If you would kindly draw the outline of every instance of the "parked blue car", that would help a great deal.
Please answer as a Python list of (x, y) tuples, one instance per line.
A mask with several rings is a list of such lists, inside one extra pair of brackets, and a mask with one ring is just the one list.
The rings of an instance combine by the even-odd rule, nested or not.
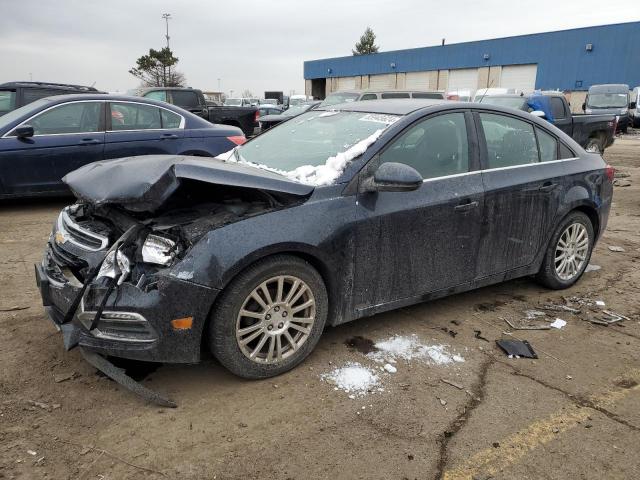
[(12, 111), (0, 118), (0, 198), (63, 194), (68, 192), (68, 188), (61, 180), (66, 174), (86, 164), (100, 160), (151, 154), (164, 154), (214, 156), (229, 150), (246, 140), (240, 128), (224, 125), (215, 125), (185, 110), (166, 103), (137, 97), (81, 94), (47, 97)]

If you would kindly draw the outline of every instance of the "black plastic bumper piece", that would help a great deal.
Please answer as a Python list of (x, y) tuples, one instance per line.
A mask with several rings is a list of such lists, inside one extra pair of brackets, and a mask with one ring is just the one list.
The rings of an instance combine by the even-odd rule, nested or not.
[(86, 361), (115, 381), (121, 385), (144, 399), (163, 407), (176, 408), (177, 404), (157, 392), (149, 389), (125, 374), (123, 369), (117, 367), (102, 356), (85, 348), (80, 347), (81, 352)]

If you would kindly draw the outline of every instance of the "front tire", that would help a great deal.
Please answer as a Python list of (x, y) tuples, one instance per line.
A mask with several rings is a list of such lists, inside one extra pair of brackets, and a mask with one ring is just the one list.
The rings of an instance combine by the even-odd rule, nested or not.
[(540, 270), (536, 277), (538, 282), (551, 289), (565, 289), (570, 287), (578, 281), (589, 263), (595, 238), (593, 226), (588, 216), (582, 212), (574, 211), (567, 216), (558, 226), (551, 239)]
[(251, 266), (237, 276), (224, 291), (213, 310), (209, 325), (209, 344), (213, 354), (231, 372), (243, 378), (256, 379), (272, 377), (292, 369), (305, 359), (315, 347), (322, 333), (327, 318), (328, 300), (325, 285), (319, 273), (305, 260), (289, 255), (277, 255), (263, 260)]

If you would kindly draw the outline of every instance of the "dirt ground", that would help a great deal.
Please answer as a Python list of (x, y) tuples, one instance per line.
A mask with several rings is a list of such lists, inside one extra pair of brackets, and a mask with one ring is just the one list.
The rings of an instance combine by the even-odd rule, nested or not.
[[(609, 225), (591, 260), (602, 269), (588, 272), (570, 291), (548, 291), (526, 278), (369, 318), (326, 331), (315, 352), (296, 370), (267, 381), (244, 381), (231, 375), (209, 357), (199, 365), (167, 366), (129, 365), (129, 371), (151, 388), (166, 393), (180, 405), (175, 410), (152, 406), (103, 376), (83, 360), (78, 349), (65, 353), (60, 335), (46, 319), (32, 274), (57, 213), (68, 200), (0, 203), (0, 479), (310, 479), (360, 478), (365, 479), (640, 479), (640, 135), (627, 135), (606, 152), (605, 158), (631, 181), (631, 186), (617, 187)], [(415, 333), (424, 344), (444, 344), (465, 358), (465, 362), (439, 366), (417, 361), (398, 361), (396, 374), (379, 373), (385, 390), (352, 399), (319, 376), (350, 361), (378, 367), (363, 354), (344, 345), (354, 335), (377, 341)], [(611, 327), (586, 322), (594, 313), (550, 312), (568, 322), (562, 330), (512, 331), (502, 318), (519, 320), (525, 310), (573, 296), (588, 297), (629, 318)], [(529, 341), (540, 357), (536, 360), (506, 357), (495, 345), (495, 339), (510, 338), (504, 331)], [(609, 246), (623, 246), (624, 252), (609, 251)]]

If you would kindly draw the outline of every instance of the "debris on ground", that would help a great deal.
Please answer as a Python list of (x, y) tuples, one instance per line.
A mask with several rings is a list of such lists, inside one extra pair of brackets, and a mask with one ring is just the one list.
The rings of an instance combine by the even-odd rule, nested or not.
[(488, 342), (490, 342), (489, 340), (481, 335), (482, 334), (481, 330), (474, 330), (474, 338)]
[(564, 311), (576, 314), (580, 314), (580, 310), (566, 305), (558, 304), (545, 304), (542, 308), (546, 310), (553, 311)]
[(447, 405), (447, 401), (441, 398), (437, 397), (441, 405), (444, 407)]
[(37, 401), (29, 400), (28, 403), (34, 407), (37, 407), (47, 411), (50, 412), (55, 409), (57, 409), (61, 407), (61, 405), (57, 403), (48, 404), (48, 403), (41, 402)]
[(465, 362), (463, 357), (449, 351), (449, 346), (444, 344), (432, 345), (426, 345), (421, 343), (417, 335), (413, 334), (408, 336), (402, 336), (396, 335), (386, 340), (375, 343), (376, 350), (367, 354), (367, 357), (379, 363), (394, 363), (398, 360), (420, 360), (432, 364), (442, 365), (457, 362)]
[(356, 396), (363, 396), (370, 392), (375, 388), (379, 386), (380, 382), (379, 378), (373, 370), (364, 366), (357, 362), (349, 362), (343, 367), (336, 368), (330, 372), (321, 375), (321, 379), (327, 382), (334, 384), (336, 388), (350, 394), (349, 398), (355, 399)]
[(599, 270), (603, 267), (599, 266), (601, 265), (591, 264), (592, 263), (588, 264), (585, 270), (585, 274), (586, 272), (597, 271)]
[(397, 372), (397, 368), (392, 365), (388, 363), (383, 366), (384, 370), (388, 372), (389, 373), (395, 373)]
[(608, 326), (620, 322), (624, 320), (629, 320), (629, 318), (623, 315), (612, 312), (611, 311), (603, 310), (604, 315), (601, 315), (597, 317), (586, 318), (585, 320), (591, 323), (601, 325)]
[(0, 308), (0, 312), (8, 312), (25, 310), (31, 308), (28, 306), (11, 306), (13, 307), (4, 308)]
[(625, 250), (623, 247), (619, 246), (608, 246), (608, 249), (613, 252), (625, 252)]
[(518, 340), (496, 340), (496, 344), (511, 358), (529, 358), (536, 359), (539, 358), (531, 346), (526, 340), (522, 341)]
[(631, 181), (630, 181), (626, 179), (616, 179), (615, 181), (614, 179), (613, 185), (617, 187), (626, 187), (631, 186)]
[(445, 379), (441, 379), (442, 382), (460, 390), (464, 390), (464, 386), (449, 380)]
[(54, 374), (54, 382), (56, 383), (60, 383), (68, 380), (73, 379), (76, 374), (76, 372), (68, 372), (66, 373)]
[(562, 329), (567, 323), (566, 321), (559, 318), (556, 318), (555, 321), (550, 324), (549, 327), (558, 329)]

